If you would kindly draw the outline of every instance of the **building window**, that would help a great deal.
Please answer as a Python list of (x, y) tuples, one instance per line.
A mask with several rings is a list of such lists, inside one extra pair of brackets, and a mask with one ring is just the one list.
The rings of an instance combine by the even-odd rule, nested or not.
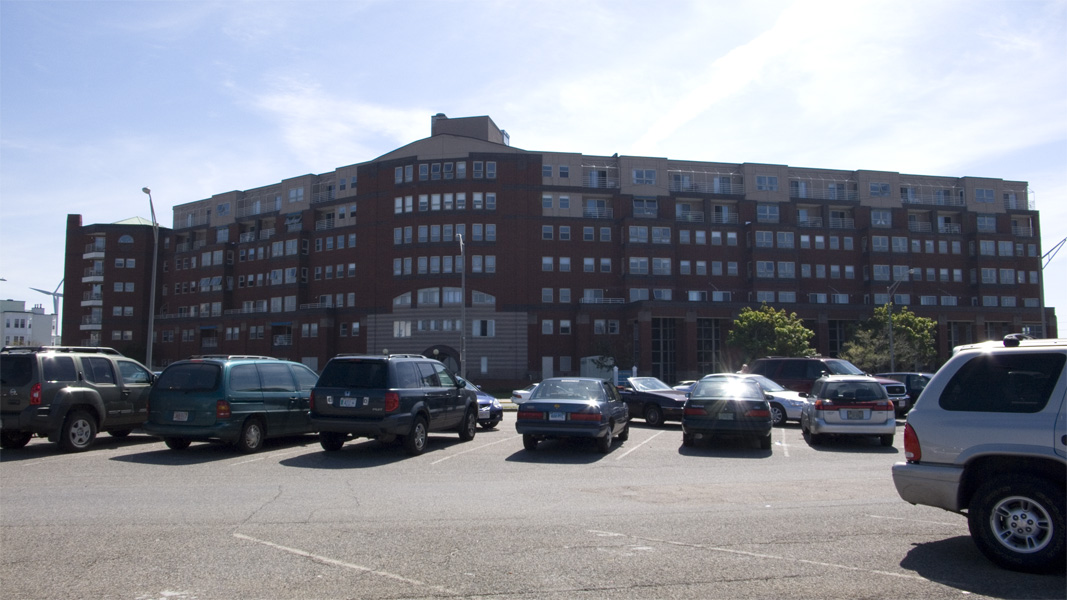
[(757, 207), (757, 221), (763, 223), (778, 223), (780, 218), (778, 206), (773, 204), (759, 204)]
[(756, 176), (757, 184), (757, 190), (764, 191), (778, 191), (778, 178), (775, 176)]
[(874, 182), (870, 182), (869, 185), (870, 196), (875, 197), (890, 197), (890, 187), (888, 183)]
[(553, 177), (553, 166), (549, 165), (542, 165), (542, 177), (549, 178)]
[(979, 188), (975, 190), (975, 202), (990, 203), (994, 202), (994, 190), (988, 189)]
[(633, 169), (633, 183), (639, 185), (654, 185), (656, 180), (656, 171), (653, 169)]

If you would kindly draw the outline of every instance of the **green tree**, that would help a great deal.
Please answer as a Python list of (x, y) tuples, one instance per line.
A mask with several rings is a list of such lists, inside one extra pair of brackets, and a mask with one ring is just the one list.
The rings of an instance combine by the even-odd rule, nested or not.
[(815, 333), (806, 327), (796, 313), (787, 314), (785, 310), (777, 310), (763, 303), (759, 309), (743, 308), (727, 337), (727, 344), (737, 351), (742, 361), (747, 363), (756, 358), (769, 355), (793, 357), (814, 355), (817, 351), (809, 344)]
[[(892, 311), (893, 331), (893, 352), (897, 370), (932, 370), (936, 369), (937, 353), (935, 337), (937, 321), (917, 316), (906, 307), (894, 307)], [(848, 360), (860, 368), (872, 373), (889, 371), (891, 366), (888, 326), (889, 309), (887, 304), (875, 308), (873, 316), (864, 323), (844, 346), (840, 357)]]

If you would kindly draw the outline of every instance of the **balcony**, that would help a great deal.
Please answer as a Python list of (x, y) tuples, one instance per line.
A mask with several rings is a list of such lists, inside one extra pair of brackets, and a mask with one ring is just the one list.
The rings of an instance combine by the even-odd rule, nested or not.
[(707, 194), (732, 195), (744, 195), (744, 184), (713, 181), (697, 182), (689, 180), (672, 178), (669, 188), (671, 192), (689, 192)]
[(823, 217), (809, 217), (807, 218), (798, 219), (797, 224), (798, 227), (810, 228), (814, 228), (823, 227)]
[(245, 243), (252, 242), (256, 240), (256, 231), (250, 231), (248, 232), (244, 232), (240, 234), (239, 239), (239, 243)]
[(938, 227), (938, 233), (949, 234), (961, 234), (961, 225), (959, 224), (945, 223), (947, 224), (940, 224)]
[(810, 199), (840, 201), (859, 201), (859, 192), (856, 190), (832, 189), (820, 189), (810, 186), (806, 189), (801, 189), (790, 185), (790, 199)]
[(275, 232), (275, 228), (270, 228), (268, 229), (264, 229), (260, 231), (259, 238), (261, 240), (267, 240), (274, 236)]
[(82, 297), (81, 306), (86, 307), (102, 306), (102, 294), (99, 293), (85, 292)]
[(850, 218), (839, 218), (831, 217), (829, 221), (829, 225), (831, 229), (855, 229), (855, 224), (854, 219)]
[(102, 316), (83, 316), (81, 320), (80, 330), (85, 331), (98, 331), (102, 329)]
[(1012, 234), (1019, 237), (1034, 237), (1034, 229), (1030, 226), (1024, 226), (1012, 225)]
[(323, 191), (313, 192), (312, 197), (312, 203), (319, 203), (331, 201), (336, 199), (336, 194), (333, 189)]
[(582, 297), (584, 298), (579, 299), (579, 303), (584, 304), (625, 304), (625, 298), (588, 298)]
[(187, 252), (191, 250), (191, 243), (187, 242), (176, 243), (175, 248), (175, 252)]
[(272, 346), (291, 346), (293, 336), (290, 334), (286, 335), (272, 335)]
[(202, 348), (217, 348), (219, 344), (218, 343), (218, 336), (210, 336), (208, 337), (203, 337), (201, 340), (201, 344)]
[(703, 223), (705, 220), (705, 215), (701, 212), (690, 211), (686, 212), (676, 213), (676, 221), (692, 223)]
[(738, 213), (713, 213), (709, 221), (714, 224), (731, 224), (736, 225), (739, 221)]
[(84, 271), (82, 283), (102, 283), (104, 279), (104, 273), (102, 269), (87, 268)]
[(901, 195), (901, 203), (905, 205), (914, 205), (951, 206), (965, 206), (967, 201), (951, 194), (919, 194)]
[[(332, 219), (327, 219), (325, 220), (319, 220), (315, 222), (315, 230), (320, 231), (332, 229), (335, 227), (335, 221)], [(296, 230), (299, 231), (299, 229)]]
[(288, 223), (285, 225), (287, 233), (300, 232), (302, 228), (302, 223), (298, 222)]
[(915, 233), (932, 233), (932, 223), (928, 222), (909, 222), (908, 227), (908, 231)]
[(609, 219), (613, 218), (613, 209), (610, 207), (585, 207), (583, 210), (583, 217), (587, 218), (602, 219)]

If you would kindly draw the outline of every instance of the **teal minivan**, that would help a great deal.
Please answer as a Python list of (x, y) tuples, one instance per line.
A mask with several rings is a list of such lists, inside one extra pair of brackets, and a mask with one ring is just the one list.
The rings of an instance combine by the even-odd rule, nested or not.
[(221, 356), (209, 355), (176, 362), (168, 366), (160, 375), (149, 398), (148, 421), (142, 426), (145, 433), (163, 439), (169, 448), (177, 450), (187, 448), (191, 442), (217, 440), (232, 444), (241, 452), (250, 453), (258, 451), (266, 438), (310, 433), (314, 431), (308, 417), (310, 393), (318, 378), (316, 373), (303, 364), (259, 356)]

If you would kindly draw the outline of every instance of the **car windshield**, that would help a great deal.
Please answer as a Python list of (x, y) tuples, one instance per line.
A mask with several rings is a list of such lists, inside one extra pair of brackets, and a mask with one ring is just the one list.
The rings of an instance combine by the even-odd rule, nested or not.
[(638, 391), (672, 390), (672, 388), (662, 381), (654, 377), (637, 377), (635, 378), (630, 378), (627, 380), (633, 388)]
[(597, 381), (587, 380), (548, 380), (538, 385), (531, 396), (531, 400), (559, 400), (566, 399), (589, 400), (604, 400), (604, 386)]
[(825, 363), (827, 367), (832, 374), (853, 375), (860, 375), (865, 374), (864, 372), (850, 362), (842, 360), (827, 360)]
[(737, 378), (708, 378), (700, 381), (695, 384), (690, 394), (691, 399), (717, 399), (726, 398), (763, 400), (763, 395), (759, 387), (756, 383)]
[(749, 377), (751, 379), (756, 380), (765, 392), (781, 392), (790, 391), (777, 383), (761, 375), (754, 375)]
[(189, 391), (203, 391), (214, 390), (218, 385), (221, 369), (217, 364), (201, 363), (190, 363), (186, 364), (174, 365), (163, 371), (156, 384), (155, 389)]

